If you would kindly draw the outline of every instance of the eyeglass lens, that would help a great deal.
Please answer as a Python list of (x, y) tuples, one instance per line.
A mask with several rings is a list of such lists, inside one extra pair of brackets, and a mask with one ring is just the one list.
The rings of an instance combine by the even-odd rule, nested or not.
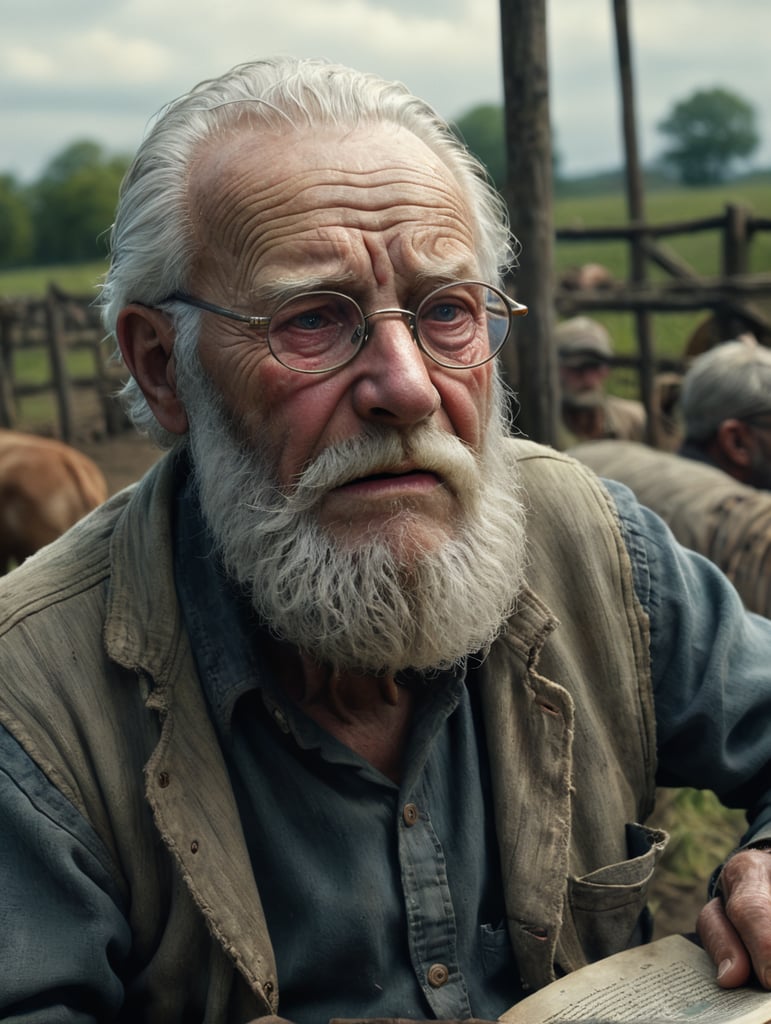
[[(414, 319), (414, 328), (423, 348), (438, 362), (446, 366), (469, 367), (484, 362), (497, 352), (504, 343), (510, 330), (510, 313), (503, 295), (489, 286), (467, 282), (442, 287), (425, 298), (418, 307)], [(367, 331), (366, 318), (354, 300), (340, 293), (319, 291), (298, 296), (282, 304), (270, 319), (269, 341), (275, 356), (288, 367), (307, 372), (336, 367), (349, 361), (357, 352)]]

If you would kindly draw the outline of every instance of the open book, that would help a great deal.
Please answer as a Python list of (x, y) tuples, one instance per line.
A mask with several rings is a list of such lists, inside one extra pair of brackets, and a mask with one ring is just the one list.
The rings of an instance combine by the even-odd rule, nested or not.
[(672, 935), (649, 944), (624, 951), (580, 969), (554, 982), (521, 1001), (498, 1019), (509, 1024), (645, 1024), (769, 1024), (771, 1020), (771, 994), (758, 986), (727, 990), (716, 985), (714, 964), (704, 950), (683, 935)]

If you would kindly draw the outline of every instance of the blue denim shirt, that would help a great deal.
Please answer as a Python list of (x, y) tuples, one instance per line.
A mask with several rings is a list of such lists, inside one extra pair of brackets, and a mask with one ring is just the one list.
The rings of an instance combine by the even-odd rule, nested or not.
[[(472, 681), (454, 674), (426, 696), (411, 739), (409, 767), (401, 786), (394, 785), (284, 702), (250, 636), (250, 613), (220, 578), (221, 601), (196, 587), (196, 574), (182, 573), (181, 598), (196, 638), (196, 655), (249, 835), (259, 829), (262, 843), (250, 842), (256, 874), (278, 879), (284, 892), (297, 883), (305, 896), (318, 883), (318, 903), (296, 907), (315, 922), (312, 935), (301, 921), (275, 921), (279, 974), (282, 979), (282, 1012), (302, 1022), (304, 999), (313, 998), (313, 1021), (329, 1016), (413, 1012), (441, 1016), (493, 1016), (516, 997), (509, 947), (499, 925), (500, 891), (488, 807), (483, 738), (474, 714)], [(626, 489), (610, 483), (634, 566), (637, 593), (651, 620), (651, 652), (659, 746), (659, 783), (713, 788), (725, 802), (750, 808), (754, 834), (770, 825), (771, 807), (765, 790), (771, 696), (771, 622), (745, 614), (734, 591), (708, 561), (677, 547), (663, 523), (640, 506)], [(4, 881), (0, 912), (0, 979), (35, 978), (50, 992), (41, 1004), (53, 1006), (60, 991), (62, 1011), (13, 1007), (33, 1022), (109, 1020), (120, 1002), (121, 983), (111, 966), (112, 952), (131, 945), (120, 900), (99, 863), (99, 842), (88, 825), (50, 784), (7, 733), (0, 733), (0, 876)], [(340, 1006), (340, 987), (334, 985), (336, 945), (358, 912), (357, 937), (367, 941), (347, 963), (350, 1005)], [(297, 963), (315, 956), (320, 991), (292, 991), (292, 977)], [(431, 827), (418, 834), (392, 827), (413, 805), (427, 811)], [(450, 977), (434, 989), (420, 981), (430, 963), (449, 968)], [(328, 840), (341, 859), (338, 866), (325, 852)], [(247, 743), (252, 728), (260, 729), (260, 745)], [(272, 928), (269, 886), (265, 910)], [(210, 562), (197, 567), (217, 574)]]

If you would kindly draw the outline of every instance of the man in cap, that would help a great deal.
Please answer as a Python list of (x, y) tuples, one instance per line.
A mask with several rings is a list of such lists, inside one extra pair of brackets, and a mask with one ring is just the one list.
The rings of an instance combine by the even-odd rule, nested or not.
[(679, 453), (684, 457), (713, 465), (742, 483), (765, 490), (771, 489), (771, 351), (759, 345), (751, 335), (745, 335), (737, 339), (723, 343), (696, 358), (684, 377), (680, 401), (685, 439)]
[(613, 352), (610, 334), (601, 323), (580, 315), (557, 324), (555, 332), (561, 393), (561, 413), (562, 421), (558, 447), (565, 448), (580, 441), (610, 438), (621, 438), (642, 441), (645, 435), (646, 413), (641, 402), (608, 394), (605, 388)]

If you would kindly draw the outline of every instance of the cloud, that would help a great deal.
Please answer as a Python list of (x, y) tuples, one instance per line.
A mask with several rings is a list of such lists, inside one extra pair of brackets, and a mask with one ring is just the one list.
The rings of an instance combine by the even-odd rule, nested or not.
[[(30, 179), (70, 140), (87, 137), (124, 152), (136, 147), (146, 125), (159, 108), (197, 82), (245, 60), (280, 53), (321, 56), (403, 81), (450, 119), (483, 102), (503, 102), (498, 0), (331, 0), (231, 0), (219, 4), (201, 0), (34, 0), (16, 6), (13, 18), (5, 18), (0, 39), (0, 130), (3, 140), (0, 168)], [(675, 102), (698, 88), (721, 83), (755, 104), (764, 141), (762, 160), (771, 166), (771, 64), (766, 53), (771, 35), (771, 2), (762, 0), (648, 0), (629, 4), (641, 156), (649, 160), (662, 145), (655, 126)], [(618, 167), (623, 158), (616, 47), (611, 4), (603, 0), (547, 0), (551, 109), (566, 172)]]

